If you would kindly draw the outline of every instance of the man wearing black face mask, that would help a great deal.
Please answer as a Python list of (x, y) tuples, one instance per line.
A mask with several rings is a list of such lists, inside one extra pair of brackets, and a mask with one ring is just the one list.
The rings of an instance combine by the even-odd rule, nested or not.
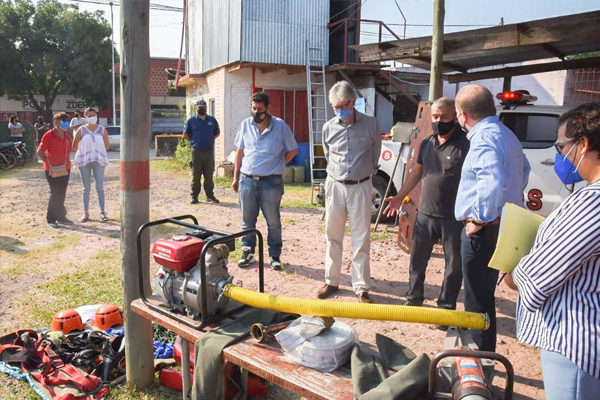
[(454, 207), (463, 163), (469, 149), (469, 142), (465, 133), (458, 124), (453, 100), (443, 97), (434, 102), (431, 109), (433, 134), (423, 139), (420, 146), (416, 165), (397, 195), (386, 199), (389, 203), (384, 212), (389, 216), (396, 214), (404, 198), (421, 182), (422, 188), (417, 217), (414, 228), (410, 262), (410, 279), (406, 305), (421, 306), (424, 300), (424, 284), (426, 268), (434, 245), (438, 240), (442, 241), (446, 263), (444, 279), (438, 301), (439, 308), (455, 309), (462, 282), (461, 259), (460, 255), (461, 245), (460, 237), (463, 224), (454, 218)]
[(193, 149), (192, 156), (192, 163), (193, 175), (191, 187), (191, 204), (199, 204), (198, 198), (201, 188), (201, 176), (204, 175), (204, 189), (209, 203), (220, 203), (215, 197), (213, 192), (214, 188), (213, 176), (214, 170), (214, 144), (220, 133), (220, 129), (217, 121), (214, 117), (207, 114), (206, 102), (203, 100), (196, 101), (196, 110), (197, 114), (188, 119), (185, 125), (183, 134), (185, 139), (189, 141)]

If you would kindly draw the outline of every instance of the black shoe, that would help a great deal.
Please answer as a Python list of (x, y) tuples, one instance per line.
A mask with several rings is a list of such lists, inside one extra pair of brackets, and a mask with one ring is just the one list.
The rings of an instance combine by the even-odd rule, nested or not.
[(65, 218), (59, 219), (56, 221), (60, 224), (65, 225), (73, 225), (74, 223), (74, 222), (65, 217)]
[(238, 262), (238, 266), (241, 267), (246, 267), (251, 264), (254, 260), (254, 257), (250, 248), (244, 248), (243, 251), (242, 256)]
[(413, 300), (406, 300), (403, 304), (403, 305), (408, 306), (421, 307), (422, 305), (422, 303), (417, 302)]
[(199, 204), (199, 202), (197, 198), (192, 198), (190, 202), (190, 204)]
[(210, 197), (207, 197), (207, 202), (209, 203), (213, 203), (217, 204), (221, 202), (213, 196)]
[(60, 227), (59, 226), (57, 222), (48, 222), (47, 225), (52, 228), (56, 229)]
[(279, 257), (271, 257), (270, 268), (274, 270), (278, 271), (283, 269), (283, 265)]

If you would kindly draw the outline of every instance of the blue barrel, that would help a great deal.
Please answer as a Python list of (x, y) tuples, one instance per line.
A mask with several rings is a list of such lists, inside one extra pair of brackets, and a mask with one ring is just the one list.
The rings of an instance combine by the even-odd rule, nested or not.
[(301, 166), (305, 166), (304, 161), (306, 160), (310, 160), (310, 144), (308, 143), (298, 143), (298, 153), (294, 158), (294, 165)]

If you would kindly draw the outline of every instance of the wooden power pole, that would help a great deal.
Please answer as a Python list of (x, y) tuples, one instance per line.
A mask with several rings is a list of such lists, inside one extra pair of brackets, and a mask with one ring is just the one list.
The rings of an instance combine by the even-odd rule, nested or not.
[[(148, 387), (154, 382), (153, 339), (151, 322), (130, 311), (132, 301), (139, 298), (136, 240), (137, 229), (149, 220), (149, 146), (151, 126), (149, 81), (150, 77), (149, 30), (149, 0), (121, 0), (121, 59), (120, 63), (121, 103), (121, 172), (120, 176), (121, 190), (121, 236), (122, 270), (124, 291), (126, 372), (128, 383), (140, 389)], [(149, 271), (149, 237), (147, 232), (142, 241), (142, 261), (145, 271)], [(147, 273), (144, 283), (146, 293), (150, 293), (150, 279)]]
[(443, 52), (445, 8), (445, 0), (434, 0), (433, 32), (432, 41), (431, 64), (430, 78), (429, 95), (429, 100), (432, 101), (442, 96), (442, 76)]

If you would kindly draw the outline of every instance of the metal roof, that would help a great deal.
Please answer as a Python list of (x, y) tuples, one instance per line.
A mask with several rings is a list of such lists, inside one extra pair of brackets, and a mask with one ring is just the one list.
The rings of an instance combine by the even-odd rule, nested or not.
[[(567, 64), (574, 61), (564, 61), (568, 56), (596, 51), (600, 51), (600, 10), (585, 13), (531, 21), (494, 27), (444, 34), (444, 56), (443, 71), (466, 73), (472, 69), (499, 65), (554, 58), (558, 58)], [(351, 46), (361, 52), (361, 63), (390, 60), (400, 60), (415, 67), (430, 70), (432, 43), (432, 36), (417, 38)], [(600, 58), (595, 58), (596, 62), (600, 64)]]

